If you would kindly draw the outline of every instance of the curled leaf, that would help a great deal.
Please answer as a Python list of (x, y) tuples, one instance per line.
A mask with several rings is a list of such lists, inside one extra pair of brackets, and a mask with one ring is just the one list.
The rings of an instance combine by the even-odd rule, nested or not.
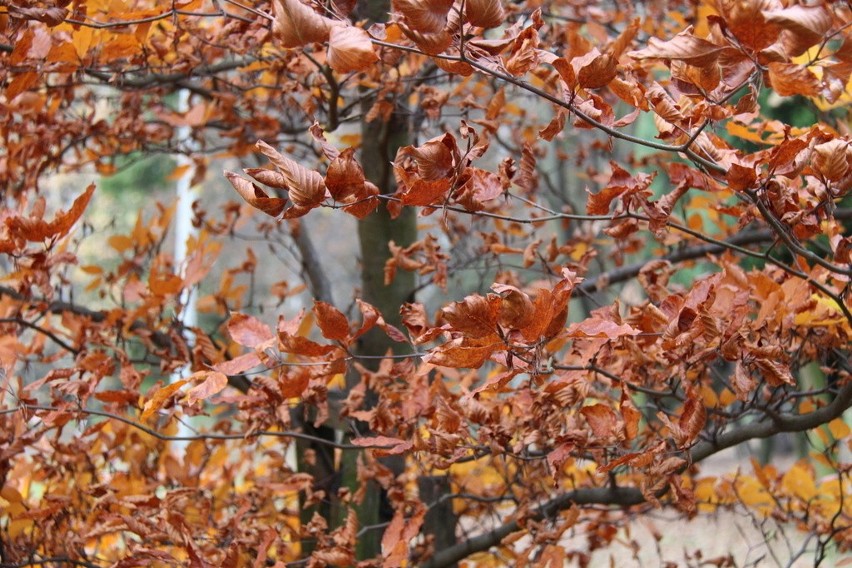
[(282, 46), (288, 48), (300, 47), (311, 43), (328, 41), (331, 29), (339, 22), (321, 16), (299, 0), (273, 0), (273, 7), (274, 16), (272, 28), (274, 36), (280, 40)]
[(367, 32), (357, 26), (336, 26), (331, 29), (330, 35), (327, 60), (330, 67), (336, 71), (343, 73), (363, 71), (380, 59), (374, 50), (372, 42)]

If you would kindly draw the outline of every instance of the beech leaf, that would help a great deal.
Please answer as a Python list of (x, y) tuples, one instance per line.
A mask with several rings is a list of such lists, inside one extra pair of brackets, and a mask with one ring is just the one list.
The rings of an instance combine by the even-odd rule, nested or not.
[(313, 311), (317, 318), (317, 322), (324, 337), (331, 340), (343, 341), (347, 341), (349, 337), (349, 327), (347, 318), (338, 310), (333, 306), (325, 302), (319, 301), (315, 301)]
[(328, 65), (337, 72), (344, 73), (363, 71), (380, 59), (374, 50), (371, 39), (367, 32), (355, 26), (336, 26), (331, 29), (328, 50)]
[(241, 345), (251, 348), (253, 348), (270, 340), (276, 338), (275, 334), (269, 326), (252, 316), (236, 312), (233, 312), (228, 321), (227, 327), (229, 334), (234, 341)]
[(187, 391), (186, 396), (186, 404), (193, 406), (196, 402), (209, 399), (212, 396), (222, 391), (228, 384), (228, 379), (226, 375), (221, 372), (215, 371), (201, 371), (192, 375), (189, 380), (201, 380), (201, 382)]
[(635, 59), (659, 59), (680, 60), (697, 67), (707, 66), (715, 63), (726, 48), (693, 35), (693, 30), (691, 26), (668, 41), (663, 41), (653, 37), (649, 38), (649, 46), (641, 50), (628, 52), (629, 56)]
[(307, 5), (298, 0), (273, 0), (273, 11), (274, 15), (272, 27), (274, 35), (280, 40), (283, 47), (290, 48), (300, 47), (311, 43), (327, 41), (332, 27), (340, 24), (334, 20), (321, 16)]

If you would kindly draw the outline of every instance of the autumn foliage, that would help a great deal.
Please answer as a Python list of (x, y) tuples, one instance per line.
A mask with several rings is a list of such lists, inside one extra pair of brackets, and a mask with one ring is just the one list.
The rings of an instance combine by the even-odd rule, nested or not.
[[(767, 0), (624, 3), (475, 0), (277, 0), (154, 2), (150, 0), (14, 0), (0, 3), (0, 188), (0, 566), (319, 566), (588, 565), (594, 553), (630, 539), (629, 522), (659, 508), (688, 517), (735, 508), (808, 534), (801, 552), (818, 563), (852, 551), (852, 436), (844, 414), (851, 406), (852, 149), (848, 108), (852, 86), (852, 9), (846, 2)], [(218, 159), (229, 158), (227, 201), (200, 193), (183, 262), (168, 252), (176, 209), (160, 202), (137, 214), (130, 226), (93, 227), (98, 184), (82, 184), (58, 207), (54, 178), (67, 172), (113, 175), (125, 155), (184, 155), (173, 177), (192, 176), (196, 185), (223, 178)], [(782, 466), (753, 457), (728, 474), (703, 474), (702, 464), (728, 448), (751, 447), (780, 434), (807, 442), (800, 459)], [(363, 272), (343, 297), (324, 272), (342, 242)], [(276, 280), (273, 248), (295, 250), (302, 276)], [(357, 220), (357, 233), (321, 232), (319, 218)], [(199, 307), (199, 323), (186, 322), (190, 300)], [(711, 560), (718, 565), (741, 565), (729, 555)], [(258, 238), (240, 243), (249, 226)]]

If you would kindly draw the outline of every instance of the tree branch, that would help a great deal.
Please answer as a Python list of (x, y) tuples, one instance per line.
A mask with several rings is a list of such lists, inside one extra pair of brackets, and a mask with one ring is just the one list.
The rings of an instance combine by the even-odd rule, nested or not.
[(332, 286), (320, 261), (320, 257), (315, 248), (305, 225), (301, 220), (295, 220), (291, 225), (290, 233), (301, 256), (301, 264), (314, 298), (331, 305), (335, 305)]
[(366, 449), (393, 450), (397, 446), (378, 444), (351, 444), (341, 443), (297, 431), (283, 430), (279, 431), (259, 430), (246, 433), (239, 433), (229, 434), (210, 432), (187, 435), (168, 435), (126, 417), (113, 413), (87, 408), (62, 408), (54, 406), (26, 404), (22, 403), (16, 407), (0, 410), (0, 416), (17, 412), (34, 411), (54, 412), (97, 416), (121, 422), (139, 430), (161, 441), (231, 440), (245, 440), (249, 438), (256, 438), (271, 437), (304, 440), (340, 450), (361, 451)]
[[(689, 452), (688, 464), (699, 462), (723, 450), (743, 443), (752, 439), (766, 438), (781, 432), (800, 432), (812, 429), (841, 416), (852, 404), (852, 381), (849, 381), (840, 391), (834, 400), (825, 407), (804, 415), (779, 414), (766, 421), (743, 425), (720, 435), (713, 440), (698, 443)], [(634, 487), (608, 487), (579, 489), (558, 495), (538, 507), (528, 518), (538, 520), (553, 516), (572, 505), (590, 505), (594, 504), (627, 507), (644, 503), (645, 498), (640, 490)], [(518, 519), (513, 519), (488, 532), (478, 535), (438, 552), (428, 561), (422, 564), (422, 568), (445, 568), (475, 553), (484, 551), (499, 544), (505, 537), (521, 528)]]
[(774, 233), (768, 230), (755, 230), (735, 235), (725, 240), (723, 244), (705, 244), (681, 249), (656, 259), (644, 260), (628, 265), (619, 267), (604, 273), (586, 279), (577, 287), (581, 292), (593, 293), (613, 284), (629, 280), (637, 276), (645, 265), (652, 260), (661, 260), (670, 262), (674, 264), (703, 257), (712, 254), (719, 254), (729, 249), (724, 244), (739, 246), (770, 241), (774, 240)]

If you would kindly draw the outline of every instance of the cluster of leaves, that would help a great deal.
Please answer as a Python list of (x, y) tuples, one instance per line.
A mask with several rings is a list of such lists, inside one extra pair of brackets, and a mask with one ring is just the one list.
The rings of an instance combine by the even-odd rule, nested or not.
[[(88, 565), (448, 565), (493, 548), (504, 564), (590, 562), (589, 552), (610, 546), (624, 522), (654, 507), (671, 506), (688, 516), (738, 503), (814, 534), (818, 560), (831, 548), (852, 549), (851, 467), (840, 459), (852, 440), (842, 414), (852, 405), (850, 278), (852, 274), (852, 159), (848, 115), (798, 129), (771, 118), (766, 92), (830, 109), (848, 102), (852, 59), (852, 12), (845, 4), (766, 1), (671, 3), (608, 11), (597, 2), (503, 3), (498, 0), (393, 0), (378, 16), (369, 2), (292, 0), (154, 3), (90, 0), (82, 3), (8, 2), (0, 16), (4, 209), (0, 213), (0, 401), (0, 562), (15, 566), (64, 562)], [(440, 306), (410, 300), (384, 311), (361, 297), (335, 304), (312, 267), (304, 272), (314, 303), (266, 324), (250, 303), (260, 260), (251, 250), (198, 304), (221, 325), (187, 327), (180, 318), (189, 291), (206, 281), (223, 239), (254, 219), (266, 237), (287, 226), (306, 266), (322, 265), (303, 235), (319, 208), (351, 214), (365, 227), (376, 217), (401, 225), (412, 210), (420, 216), (421, 238), (360, 253), (378, 257), (387, 289), (416, 272), (419, 289), (434, 288)], [(59, 169), (112, 171), (116, 155), (137, 151), (191, 153), (200, 180), (208, 153), (263, 154), (270, 164), (224, 174), (246, 204), (229, 203), (218, 214), (199, 201), (184, 267), (162, 250), (174, 211), (161, 206), (127, 233), (102, 239), (118, 262), (82, 265), (89, 289), (79, 291), (78, 247), (93, 237), (76, 230), (96, 189), (91, 185), (51, 220), (39, 182)], [(756, 463), (732, 476), (701, 476), (700, 463), (720, 451), (784, 432), (812, 432), (817, 455), (784, 471)], [(476, 522), (483, 532), (441, 544), (431, 514), (447, 501), (455, 523)], [(389, 509), (385, 523), (372, 524), (365, 512), (379, 486)], [(420, 482), (446, 475), (449, 492), (429, 502)], [(586, 192), (553, 180), (568, 161)], [(480, 290), (458, 293), (466, 269), (483, 275)], [(171, 108), (169, 94), (180, 88), (191, 94), (188, 109)], [(564, 536), (585, 534), (585, 551), (566, 550)], [(282, 300), (301, 285), (278, 282), (270, 292)], [(381, 549), (364, 554), (358, 543), (378, 533)], [(382, 134), (377, 140), (346, 129), (351, 121)], [(377, 335), (389, 351), (367, 353), (363, 345)], [(377, 146), (388, 163), (375, 165), (362, 156)], [(165, 377), (186, 368), (192, 373), (170, 383)], [(199, 416), (197, 433), (178, 425)], [(187, 127), (192, 141), (175, 139)]]

